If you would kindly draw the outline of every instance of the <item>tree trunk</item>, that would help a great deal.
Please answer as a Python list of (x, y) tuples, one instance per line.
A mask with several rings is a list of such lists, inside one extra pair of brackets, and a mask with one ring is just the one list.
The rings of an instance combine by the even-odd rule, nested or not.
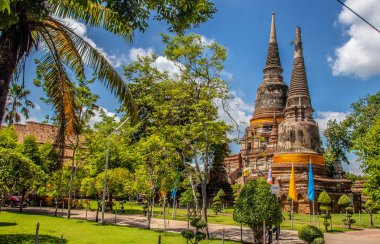
[(100, 205), (100, 201), (98, 199), (97, 203), (97, 207), (95, 220), (98, 224), (98, 217)]
[[(74, 173), (75, 169), (74, 162), (74, 158), (73, 156), (73, 160), (71, 168), (70, 182), (69, 189), (68, 207), (68, 211), (67, 218), (70, 219), (71, 215), (72, 199), (72, 192), (74, 181), (75, 174)], [(74, 152), (75, 154), (75, 150), (74, 148)]]
[(148, 214), (147, 212), (148, 222), (147, 229), (150, 230), (151, 220), (151, 214), (153, 210), (153, 209), (152, 205), (148, 203), (149, 204), (148, 207)]
[(21, 198), (21, 202), (19, 210), (19, 212), (22, 212), (23, 210), (23, 205), (25, 196), (27, 189), (25, 188), (23, 188)]
[(9, 88), (12, 77), (16, 67), (17, 67), (16, 52), (13, 51), (10, 45), (10, 44), (9, 40), (5, 40), (4, 44), (0, 47), (0, 125), (3, 120), (5, 115), (5, 111), (8, 93), (9, 93)]
[(59, 199), (55, 198), (55, 211), (54, 216), (57, 216), (58, 206), (58, 200)]
[(198, 209), (199, 209), (198, 205), (199, 205), (197, 196), (196, 195), (196, 187), (192, 180), (192, 178), (193, 177), (189, 176), (190, 182), (192, 188), (192, 192), (194, 200), (195, 208), (196, 213), (198, 213)]
[(208, 156), (209, 150), (209, 144), (207, 136), (206, 124), (207, 123), (203, 122), (203, 126), (204, 130), (206, 144), (205, 146), (204, 165), (203, 164), (204, 170), (204, 175), (201, 188), (202, 188), (202, 209), (204, 220), (205, 220), (207, 224), (206, 229), (206, 238), (209, 239), (209, 233), (207, 217), (207, 190), (208, 170), (208, 166), (209, 160)]

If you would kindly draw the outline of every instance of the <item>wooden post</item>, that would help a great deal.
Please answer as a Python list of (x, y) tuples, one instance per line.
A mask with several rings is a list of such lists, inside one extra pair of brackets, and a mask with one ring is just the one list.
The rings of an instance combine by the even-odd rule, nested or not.
[(87, 215), (88, 209), (88, 205), (87, 203), (86, 209), (86, 213), (85, 217), (87, 221)]
[(223, 228), (222, 231), (222, 244), (226, 243), (225, 242), (224, 239), (225, 241), (225, 228)]
[(359, 214), (359, 224), (361, 224), (361, 213), (360, 208), (358, 212)]
[(115, 210), (114, 222), (115, 226), (117, 222), (117, 210)]
[(243, 243), (243, 238), (242, 227), (242, 223), (240, 226), (240, 235), (241, 243)]
[(39, 235), (39, 228), (40, 226), (39, 221), (36, 226), (36, 229), (35, 242), (33, 243), (37, 244), (38, 243)]
[(158, 238), (158, 244), (161, 244), (161, 233)]
[(63, 198), (62, 212), (62, 216), (63, 218), (63, 213), (65, 202)]
[(40, 211), (41, 213), (42, 204), (42, 200), (40, 200)]
[(266, 230), (265, 219), (263, 222), (263, 244), (266, 244)]
[(293, 229), (293, 198), (291, 201), (291, 229)]

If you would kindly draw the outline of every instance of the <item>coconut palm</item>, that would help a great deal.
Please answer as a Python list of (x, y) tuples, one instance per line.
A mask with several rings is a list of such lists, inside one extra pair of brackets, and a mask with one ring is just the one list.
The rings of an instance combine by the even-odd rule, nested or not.
[(131, 41), (135, 29), (143, 31), (147, 28), (151, 12), (155, 13), (154, 20), (165, 20), (169, 25), (169, 30), (179, 32), (206, 21), (215, 11), (214, 5), (207, 0), (186, 1), (176, 0), (76, 0), (3, 0), (6, 4), (0, 5), (0, 122), (3, 118), (10, 84), (18, 69), (33, 50), (41, 49), (45, 54), (38, 64), (43, 73), (43, 78), (46, 83), (48, 97), (52, 102), (58, 116), (58, 121), (60, 125), (58, 141), (64, 142), (65, 134), (73, 134), (76, 128), (77, 120), (76, 115), (75, 90), (69, 76), (72, 72), (78, 78), (84, 78), (84, 66), (92, 68), (98, 80), (102, 81), (108, 89), (122, 101), (133, 118), (137, 118), (136, 106), (130, 93), (122, 79), (102, 54), (74, 31), (64, 20), (66, 18), (79, 19), (89, 26), (102, 28), (123, 38)]
[[(103, 82), (126, 106), (132, 116), (136, 116), (136, 107), (132, 97), (123, 80), (103, 55), (95, 48), (78, 35), (74, 31), (62, 18), (74, 17), (85, 20), (89, 25), (96, 26), (102, 25), (107, 29), (119, 34), (124, 37), (132, 37), (127, 21), (118, 20), (116, 15), (101, 4), (90, 1), (84, 5), (79, 3), (84, 1), (78, 1), (14, 0), (11, 4), (11, 12), (1, 12), (0, 17), (2, 21), (0, 28), (0, 121), (2, 121), (5, 111), (5, 106), (11, 80), (17, 76), (18, 67), (23, 66), (24, 59), (34, 50), (39, 48), (45, 53), (38, 64), (42, 71), (46, 86), (47, 95), (58, 115), (58, 121), (60, 125), (58, 142), (63, 142), (66, 134), (74, 134), (77, 123), (76, 115), (75, 90), (68, 71), (69, 70), (77, 77), (85, 77), (84, 69), (87, 65), (96, 72), (96, 78)], [(122, 29), (120, 25), (124, 25), (126, 30)]]
[(28, 100), (27, 97), (30, 93), (30, 91), (15, 83), (14, 83), (10, 89), (9, 91), (7, 103), (5, 110), (6, 111), (5, 120), (9, 125), (20, 122), (21, 118), (22, 114), (25, 118), (25, 119), (29, 119), (29, 108), (34, 108), (34, 103), (33, 105), (32, 101)]

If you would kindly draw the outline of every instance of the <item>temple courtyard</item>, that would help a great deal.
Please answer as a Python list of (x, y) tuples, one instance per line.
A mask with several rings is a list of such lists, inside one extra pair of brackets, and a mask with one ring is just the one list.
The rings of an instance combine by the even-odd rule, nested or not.
[[(19, 213), (17, 208), (9, 208), (0, 213), (0, 243), (19, 243), (19, 239), (24, 241), (20, 243), (31, 243), (34, 242), (36, 223), (40, 222), (40, 243), (97, 243), (108, 240), (111, 238), (116, 241), (126, 243), (140, 243), (142, 234), (147, 242), (154, 243), (158, 241), (159, 236), (161, 236), (162, 243), (185, 243), (185, 240), (178, 234), (183, 230), (187, 228), (187, 223), (184, 219), (184, 210), (178, 209), (176, 220), (172, 220), (168, 213), (166, 221), (166, 227), (158, 209), (156, 217), (152, 219), (151, 230), (146, 230), (147, 222), (147, 218), (138, 213), (136, 206), (131, 208), (137, 214), (125, 215), (105, 214), (105, 220), (109, 225), (101, 226), (94, 223), (96, 211), (77, 210), (73, 210), (71, 220), (66, 219), (66, 210), (59, 209), (57, 217), (54, 217), (54, 208), (47, 208), (29, 207), (24, 209), (24, 213)], [(327, 243), (360, 243), (367, 244), (378, 243), (380, 236), (380, 229), (376, 228), (366, 228), (368, 221), (368, 215), (362, 213), (361, 218), (361, 223), (349, 230), (341, 228), (338, 224), (339, 220), (334, 221), (333, 232), (323, 234)], [(209, 229), (212, 240), (207, 240), (200, 243), (222, 243), (224, 229), (225, 243), (240, 243), (240, 226), (233, 222), (230, 211), (223, 215), (216, 216), (211, 213), (209, 217), (210, 220)], [(297, 230), (302, 226), (308, 224), (309, 215), (300, 214), (295, 216), (294, 225), (294, 231), (290, 227), (290, 221), (286, 220), (283, 224), (279, 243), (305, 243), (298, 239)], [(243, 242), (252, 242), (252, 231), (247, 227), (243, 227)], [(380, 223), (380, 215), (374, 215), (375, 226), (379, 227)], [(338, 219), (338, 214), (332, 218)]]

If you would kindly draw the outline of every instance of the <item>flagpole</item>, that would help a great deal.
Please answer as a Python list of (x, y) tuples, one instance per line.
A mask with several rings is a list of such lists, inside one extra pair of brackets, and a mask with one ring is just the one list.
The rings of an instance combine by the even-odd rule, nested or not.
[(312, 201), (313, 215), (313, 225), (315, 225), (315, 211), (314, 204), (314, 200)]
[(293, 230), (293, 198), (291, 201), (291, 227)]

